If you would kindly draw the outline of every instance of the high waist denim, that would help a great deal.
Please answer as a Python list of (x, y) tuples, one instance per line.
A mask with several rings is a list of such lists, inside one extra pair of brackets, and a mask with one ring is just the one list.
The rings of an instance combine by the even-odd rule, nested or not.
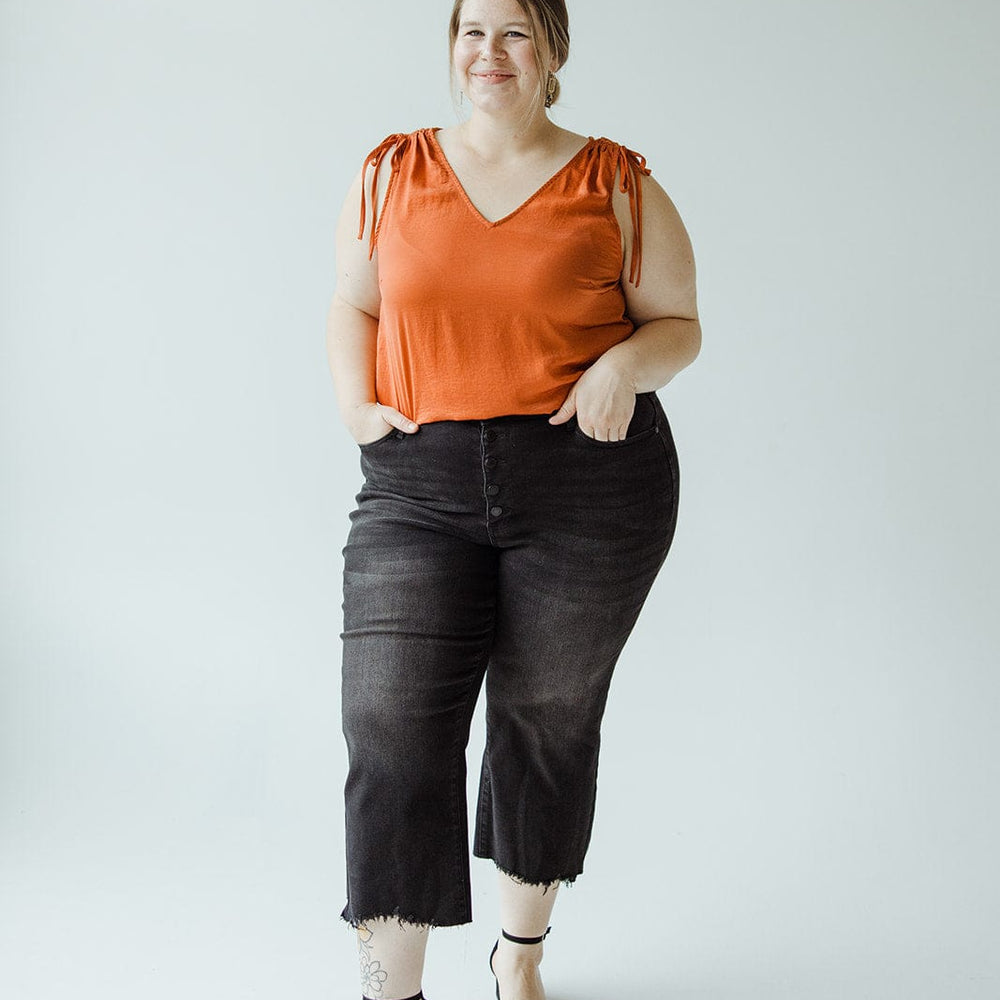
[(392, 915), (418, 924), (453, 925), (471, 921), (465, 754), (474, 707), (485, 675), (487, 736), (480, 781), (473, 852), (527, 883), (570, 881), (581, 873), (593, 826), (601, 723), (613, 669), (672, 541), (677, 513), (680, 474), (669, 424), (655, 393), (641, 394), (625, 441), (600, 443), (586, 436), (575, 422), (553, 427), (545, 415), (427, 423), (413, 436), (394, 431), (360, 450), (364, 480), (344, 554), (343, 722), (350, 760), (346, 785), (347, 903), (341, 916), (353, 923)]

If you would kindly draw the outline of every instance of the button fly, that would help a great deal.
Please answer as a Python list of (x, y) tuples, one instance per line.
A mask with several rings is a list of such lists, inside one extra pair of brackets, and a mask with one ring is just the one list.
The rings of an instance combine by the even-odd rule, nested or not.
[(481, 427), (481, 490), (486, 502), (485, 526), (491, 542), (496, 543), (495, 532), (499, 530), (496, 520), (506, 514), (507, 508), (496, 503), (496, 498), (501, 494), (507, 496), (508, 485), (503, 479), (509, 465), (509, 457), (505, 451), (510, 447), (511, 434), (501, 426), (490, 426), (490, 422), (482, 422)]

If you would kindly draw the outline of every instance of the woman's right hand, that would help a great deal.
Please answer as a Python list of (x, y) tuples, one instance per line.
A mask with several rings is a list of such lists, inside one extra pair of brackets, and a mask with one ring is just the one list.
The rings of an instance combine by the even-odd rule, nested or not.
[(354, 407), (350, 418), (347, 422), (348, 429), (357, 444), (362, 445), (370, 444), (389, 434), (394, 428), (407, 433), (415, 433), (420, 426), (405, 416), (396, 409), (382, 404), (369, 402), (358, 404)]

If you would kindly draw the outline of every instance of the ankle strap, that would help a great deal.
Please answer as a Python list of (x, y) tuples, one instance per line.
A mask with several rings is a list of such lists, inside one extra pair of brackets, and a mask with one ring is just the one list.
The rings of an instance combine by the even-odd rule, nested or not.
[(542, 936), (536, 937), (520, 937), (509, 934), (505, 929), (500, 931), (505, 939), (514, 943), (525, 945), (532, 945), (540, 943), (546, 938), (551, 930), (551, 925)]

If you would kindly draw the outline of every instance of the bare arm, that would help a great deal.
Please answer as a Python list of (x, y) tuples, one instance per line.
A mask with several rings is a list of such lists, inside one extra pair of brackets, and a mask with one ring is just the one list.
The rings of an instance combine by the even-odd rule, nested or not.
[[(342, 419), (357, 443), (368, 443), (386, 435), (392, 427), (408, 432), (416, 431), (417, 425), (393, 408), (376, 404), (375, 380), (376, 340), (380, 300), (377, 257), (368, 260), (368, 227), (362, 239), (358, 240), (357, 225), (364, 178), (360, 172), (352, 184), (341, 213), (336, 233), (337, 284), (327, 317), (326, 338), (328, 360)], [(379, 177), (378, 203), (384, 198), (387, 178)]]
[(642, 274), (639, 288), (629, 282), (627, 273), (631, 252), (631, 225), (627, 196), (616, 190), (615, 209), (625, 240), (625, 264), (622, 279), (627, 311), (636, 328), (630, 337), (606, 351), (578, 380), (552, 422), (563, 423), (575, 413), (582, 431), (599, 440), (624, 440), (634, 409), (635, 394), (659, 389), (696, 358), (701, 347), (701, 329), (697, 314), (694, 260), (690, 240), (678, 212), (663, 188), (650, 176), (641, 177), (643, 201), (643, 247)]

